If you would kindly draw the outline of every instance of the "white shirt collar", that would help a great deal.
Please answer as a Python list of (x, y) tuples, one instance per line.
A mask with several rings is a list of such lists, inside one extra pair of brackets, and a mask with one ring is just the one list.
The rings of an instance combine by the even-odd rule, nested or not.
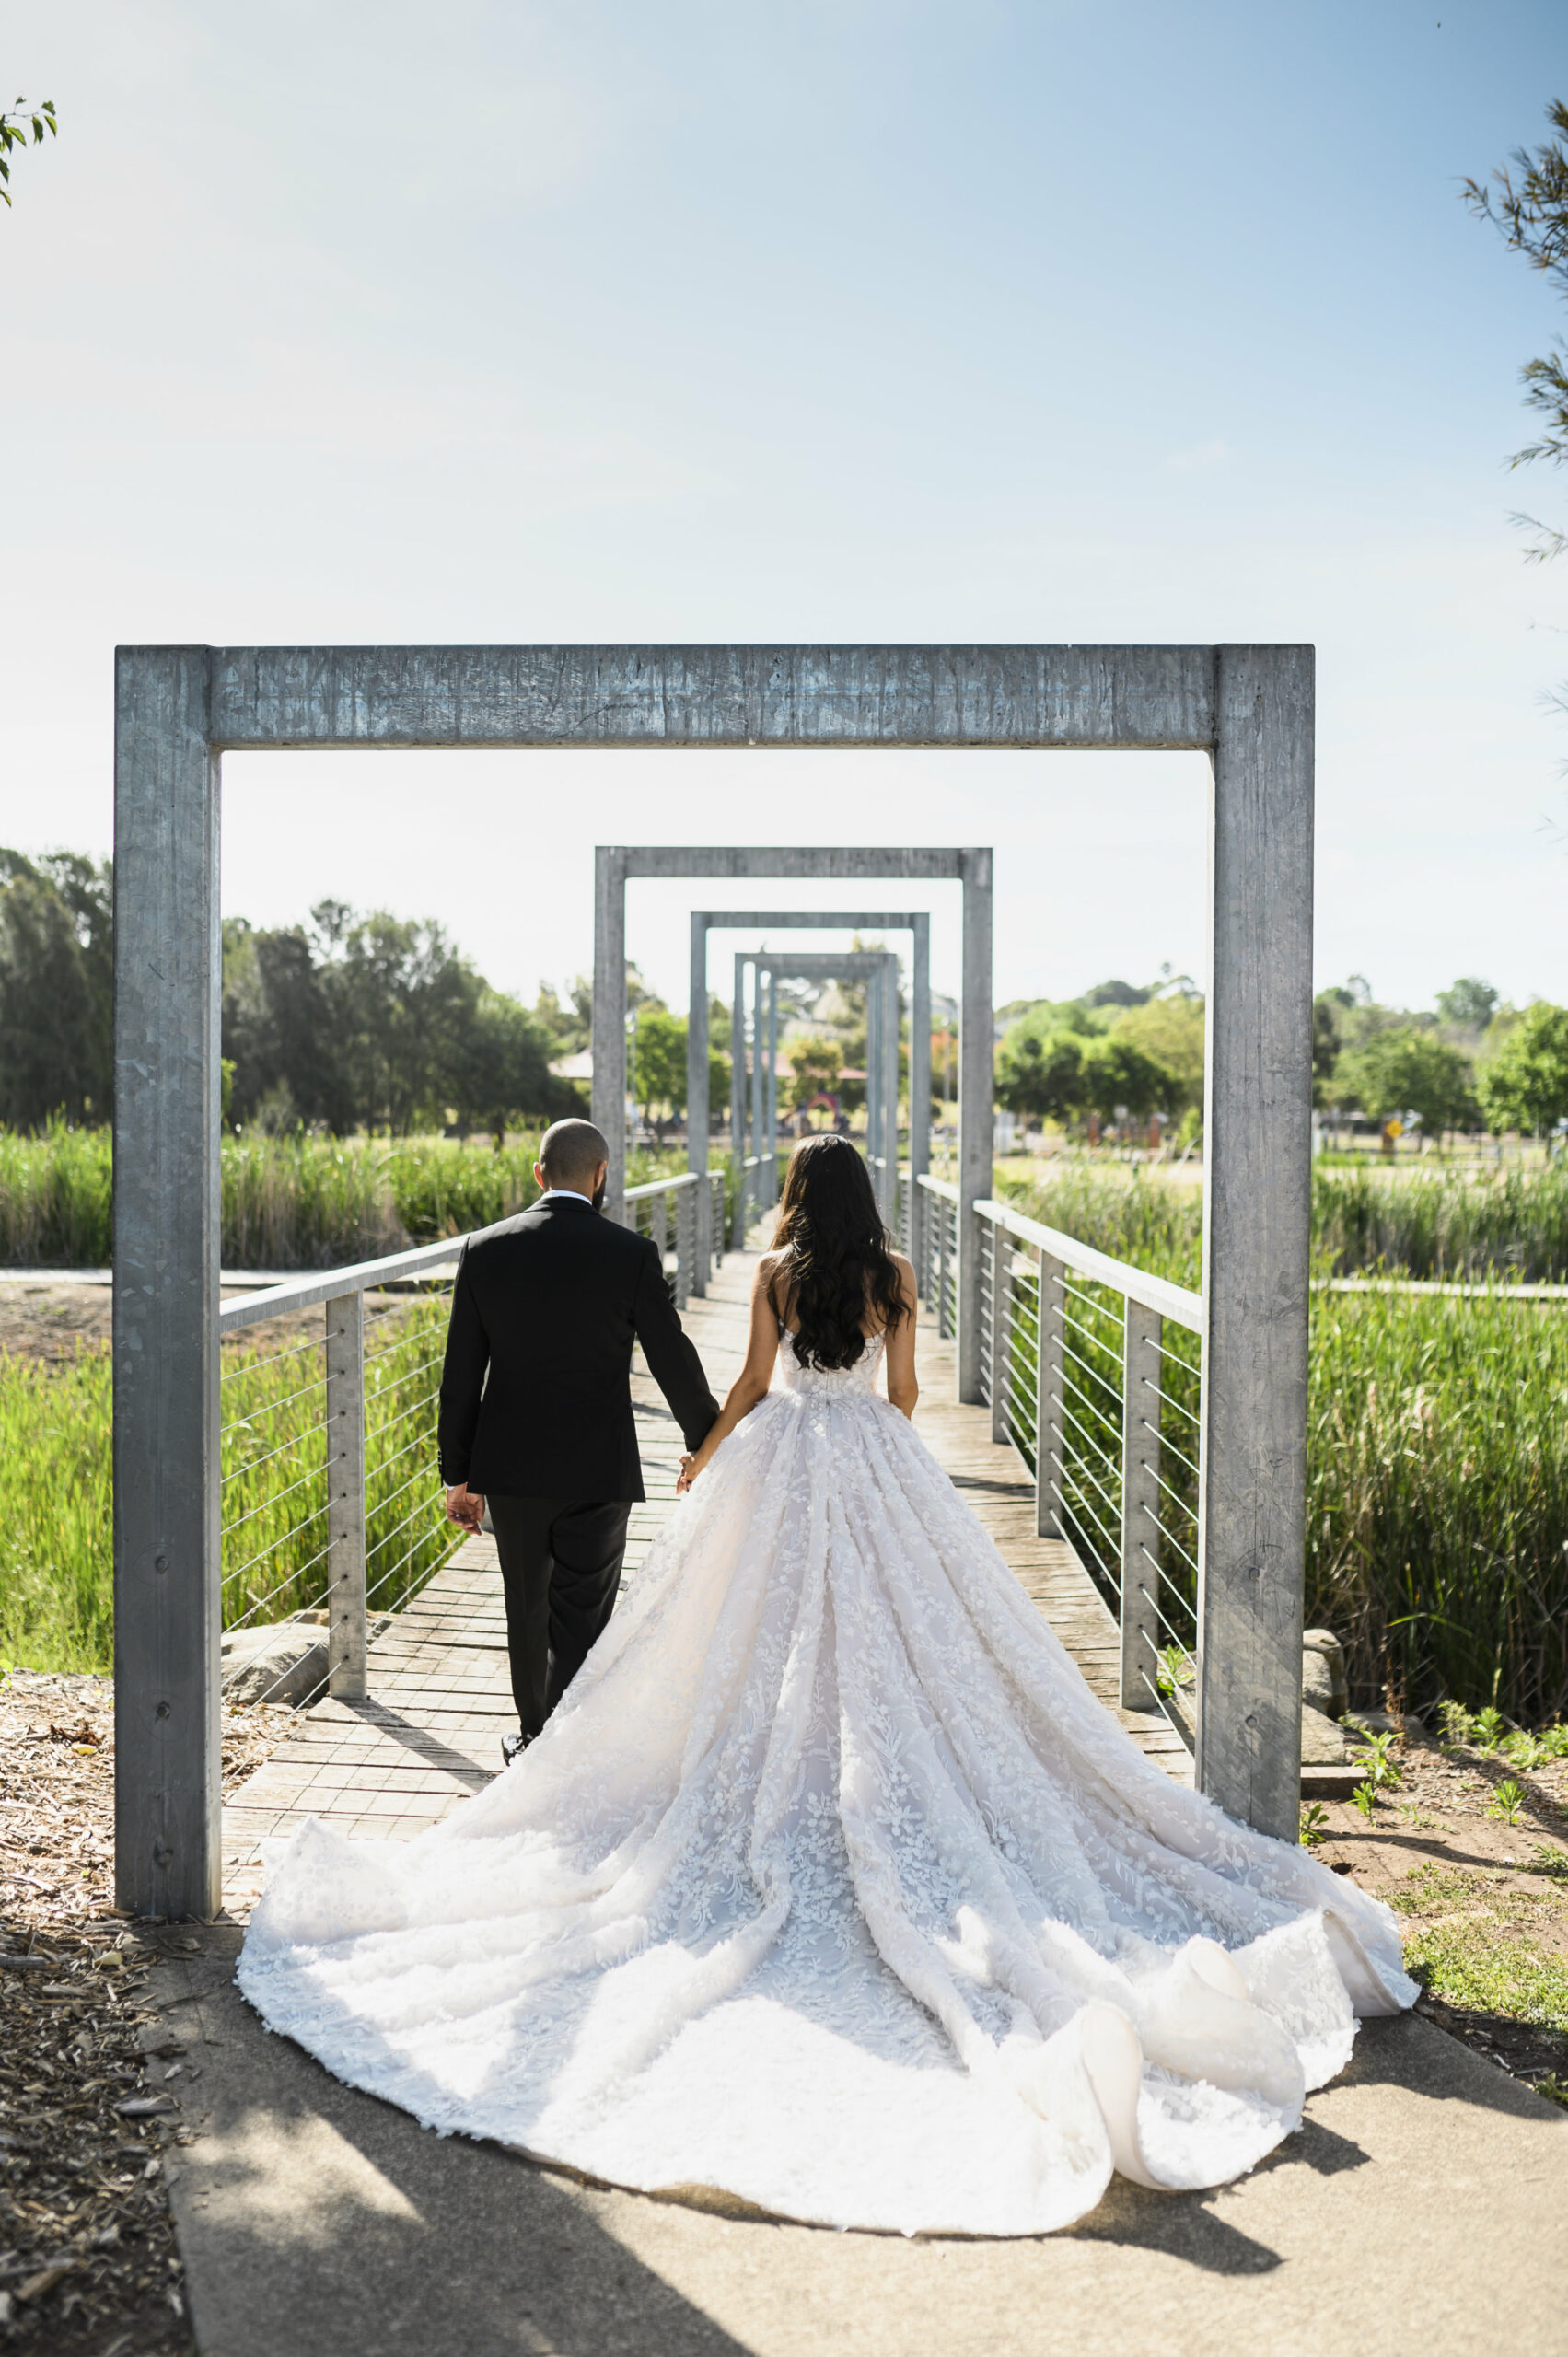
[(578, 1190), (561, 1188), (553, 1188), (544, 1191), (538, 1200), (540, 1203), (565, 1198), (578, 1201), (588, 1204), (592, 1208), (592, 1199)]

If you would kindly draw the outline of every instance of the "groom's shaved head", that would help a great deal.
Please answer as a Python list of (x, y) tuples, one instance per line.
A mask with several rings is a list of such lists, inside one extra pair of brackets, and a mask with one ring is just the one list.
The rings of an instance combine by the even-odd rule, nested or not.
[(590, 1193), (598, 1167), (609, 1159), (607, 1141), (598, 1127), (587, 1120), (573, 1118), (555, 1122), (545, 1133), (540, 1146), (538, 1159), (548, 1185)]

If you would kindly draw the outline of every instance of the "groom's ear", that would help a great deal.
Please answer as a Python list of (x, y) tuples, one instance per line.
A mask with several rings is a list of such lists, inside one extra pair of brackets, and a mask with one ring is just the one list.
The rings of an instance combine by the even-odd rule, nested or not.
[(537, 1161), (533, 1167), (533, 1174), (536, 1184), (543, 1192), (548, 1190), (549, 1183), (542, 1165)]

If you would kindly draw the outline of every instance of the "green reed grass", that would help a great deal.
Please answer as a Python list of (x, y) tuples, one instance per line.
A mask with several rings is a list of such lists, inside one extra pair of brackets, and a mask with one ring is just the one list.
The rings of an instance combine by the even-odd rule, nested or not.
[(1568, 1310), (1502, 1299), (1318, 1295), (1314, 1304), (1309, 1406), (1307, 1610), (1312, 1620), (1333, 1628), (1347, 1641), (1353, 1678), (1365, 1698), (1390, 1676), (1417, 1708), (1448, 1694), (1472, 1709), (1494, 1701), (1512, 1719), (1533, 1725), (1557, 1718), (1568, 1705)]
[(41, 1136), (27, 1136), (0, 1128), (0, 1266), (102, 1267), (110, 1261), (111, 1159), (109, 1130), (75, 1129), (57, 1119)]
[(1560, 1160), (1548, 1167), (1489, 1172), (1448, 1168), (1392, 1176), (1371, 1170), (1318, 1172), (1313, 1188), (1314, 1246), (1320, 1260), (1336, 1275), (1379, 1268), (1419, 1279), (1469, 1279), (1497, 1276), (1512, 1281), (1559, 1282), (1568, 1278), (1568, 1163)]
[[(1417, 1709), (1449, 1695), (1472, 1709), (1494, 1701), (1516, 1721), (1539, 1724), (1568, 1709), (1568, 1306), (1510, 1300), (1503, 1287), (1477, 1297), (1314, 1294), (1309, 1364), (1307, 1618), (1342, 1635), (1357, 1701), (1375, 1701), (1390, 1678)], [(1015, 1196), (1024, 1212), (1161, 1276), (1195, 1287), (1201, 1276), (1201, 1199), (1143, 1176), (1079, 1166)], [(1428, 1273), (1476, 1273), (1484, 1239), (1524, 1238), (1510, 1272), (1551, 1272), (1559, 1173), (1483, 1181), (1468, 1228), (1455, 1202), (1470, 1182), (1458, 1174), (1400, 1181), (1386, 1191), (1422, 1197), (1399, 1237), (1412, 1257), (1421, 1239), (1458, 1259), (1428, 1260)], [(1119, 1482), (1095, 1459), (1089, 1442), (1118, 1457), (1121, 1422), (1105, 1387), (1121, 1382), (1111, 1325), (1082, 1309), (1084, 1324), (1102, 1340), (1078, 1345), (1093, 1374), (1069, 1366), (1069, 1407), (1085, 1433), (1085, 1462), (1120, 1509)], [(1347, 1235), (1383, 1253), (1397, 1231), (1376, 1202), (1383, 1181), (1320, 1176), (1314, 1194), (1320, 1271), (1340, 1266)], [(1173, 1546), (1161, 1542), (1161, 1568), (1171, 1594), (1191, 1597), (1191, 1573)], [(1162, 1442), (1190, 1453), (1194, 1433), (1169, 1401), (1162, 1409)], [(1167, 1368), (1167, 1385), (1190, 1411), (1197, 1408), (1195, 1370)], [(1118, 1527), (1092, 1482), (1080, 1474), (1076, 1503)], [(1196, 1502), (1190, 1474), (1168, 1455), (1162, 1469), (1188, 1504)], [(1187, 1356), (1196, 1341), (1167, 1327), (1167, 1346)], [(1084, 1289), (1113, 1312), (1116, 1297)]]
[(110, 1355), (106, 1345), (87, 1345), (74, 1358), (54, 1365), (0, 1353), (0, 1661), (54, 1670), (102, 1670), (110, 1665), (112, 1646), (112, 1595)]
[[(1568, 1162), (1547, 1167), (1497, 1172), (1441, 1167), (1431, 1171), (1317, 1170), (1312, 1186), (1313, 1255), (1324, 1274), (1351, 1275), (1375, 1270), (1421, 1280), (1568, 1281)], [(1201, 1283), (1202, 1188), (1174, 1183), (1155, 1171), (1064, 1158), (1040, 1182), (1000, 1181), (1000, 1189), (1029, 1214), (1141, 1266), (1196, 1288)]]
[[(494, 1147), (488, 1140), (274, 1138), (256, 1133), (222, 1140), (222, 1261), (225, 1268), (299, 1271), (339, 1266), (491, 1225), (527, 1207), (539, 1194), (532, 1172), (540, 1141), (532, 1135)], [(109, 1131), (72, 1129), (58, 1121), (36, 1138), (0, 1131), (0, 1266), (78, 1268), (106, 1266), (112, 1259), (111, 1156)], [(685, 1167), (684, 1150), (637, 1150), (629, 1159), (628, 1184), (672, 1174)]]
[[(0, 1355), (0, 1658), (40, 1668), (105, 1670), (112, 1655), (110, 1365), (108, 1349), (94, 1345), (55, 1366)], [(326, 1602), (326, 1463), (323, 1341), (313, 1334), (303, 1345), (228, 1346), (223, 1354), (223, 1623), (274, 1621)], [(372, 1314), (366, 1340), (366, 1571), (372, 1611), (397, 1609), (448, 1555), (462, 1535), (444, 1518), (435, 1449), (436, 1392), (447, 1319), (447, 1301), (437, 1296)]]

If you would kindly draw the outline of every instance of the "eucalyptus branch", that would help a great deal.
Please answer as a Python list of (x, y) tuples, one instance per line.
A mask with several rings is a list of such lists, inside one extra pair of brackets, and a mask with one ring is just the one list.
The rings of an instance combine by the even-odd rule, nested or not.
[(50, 136), (57, 135), (54, 101), (44, 100), (35, 112), (24, 99), (18, 96), (10, 109), (0, 112), (0, 198), (9, 209), (13, 203), (8, 186), (10, 176), (9, 157), (12, 150), (24, 148), (29, 144), (29, 132), (30, 127), (32, 145), (41, 145), (47, 132)]

